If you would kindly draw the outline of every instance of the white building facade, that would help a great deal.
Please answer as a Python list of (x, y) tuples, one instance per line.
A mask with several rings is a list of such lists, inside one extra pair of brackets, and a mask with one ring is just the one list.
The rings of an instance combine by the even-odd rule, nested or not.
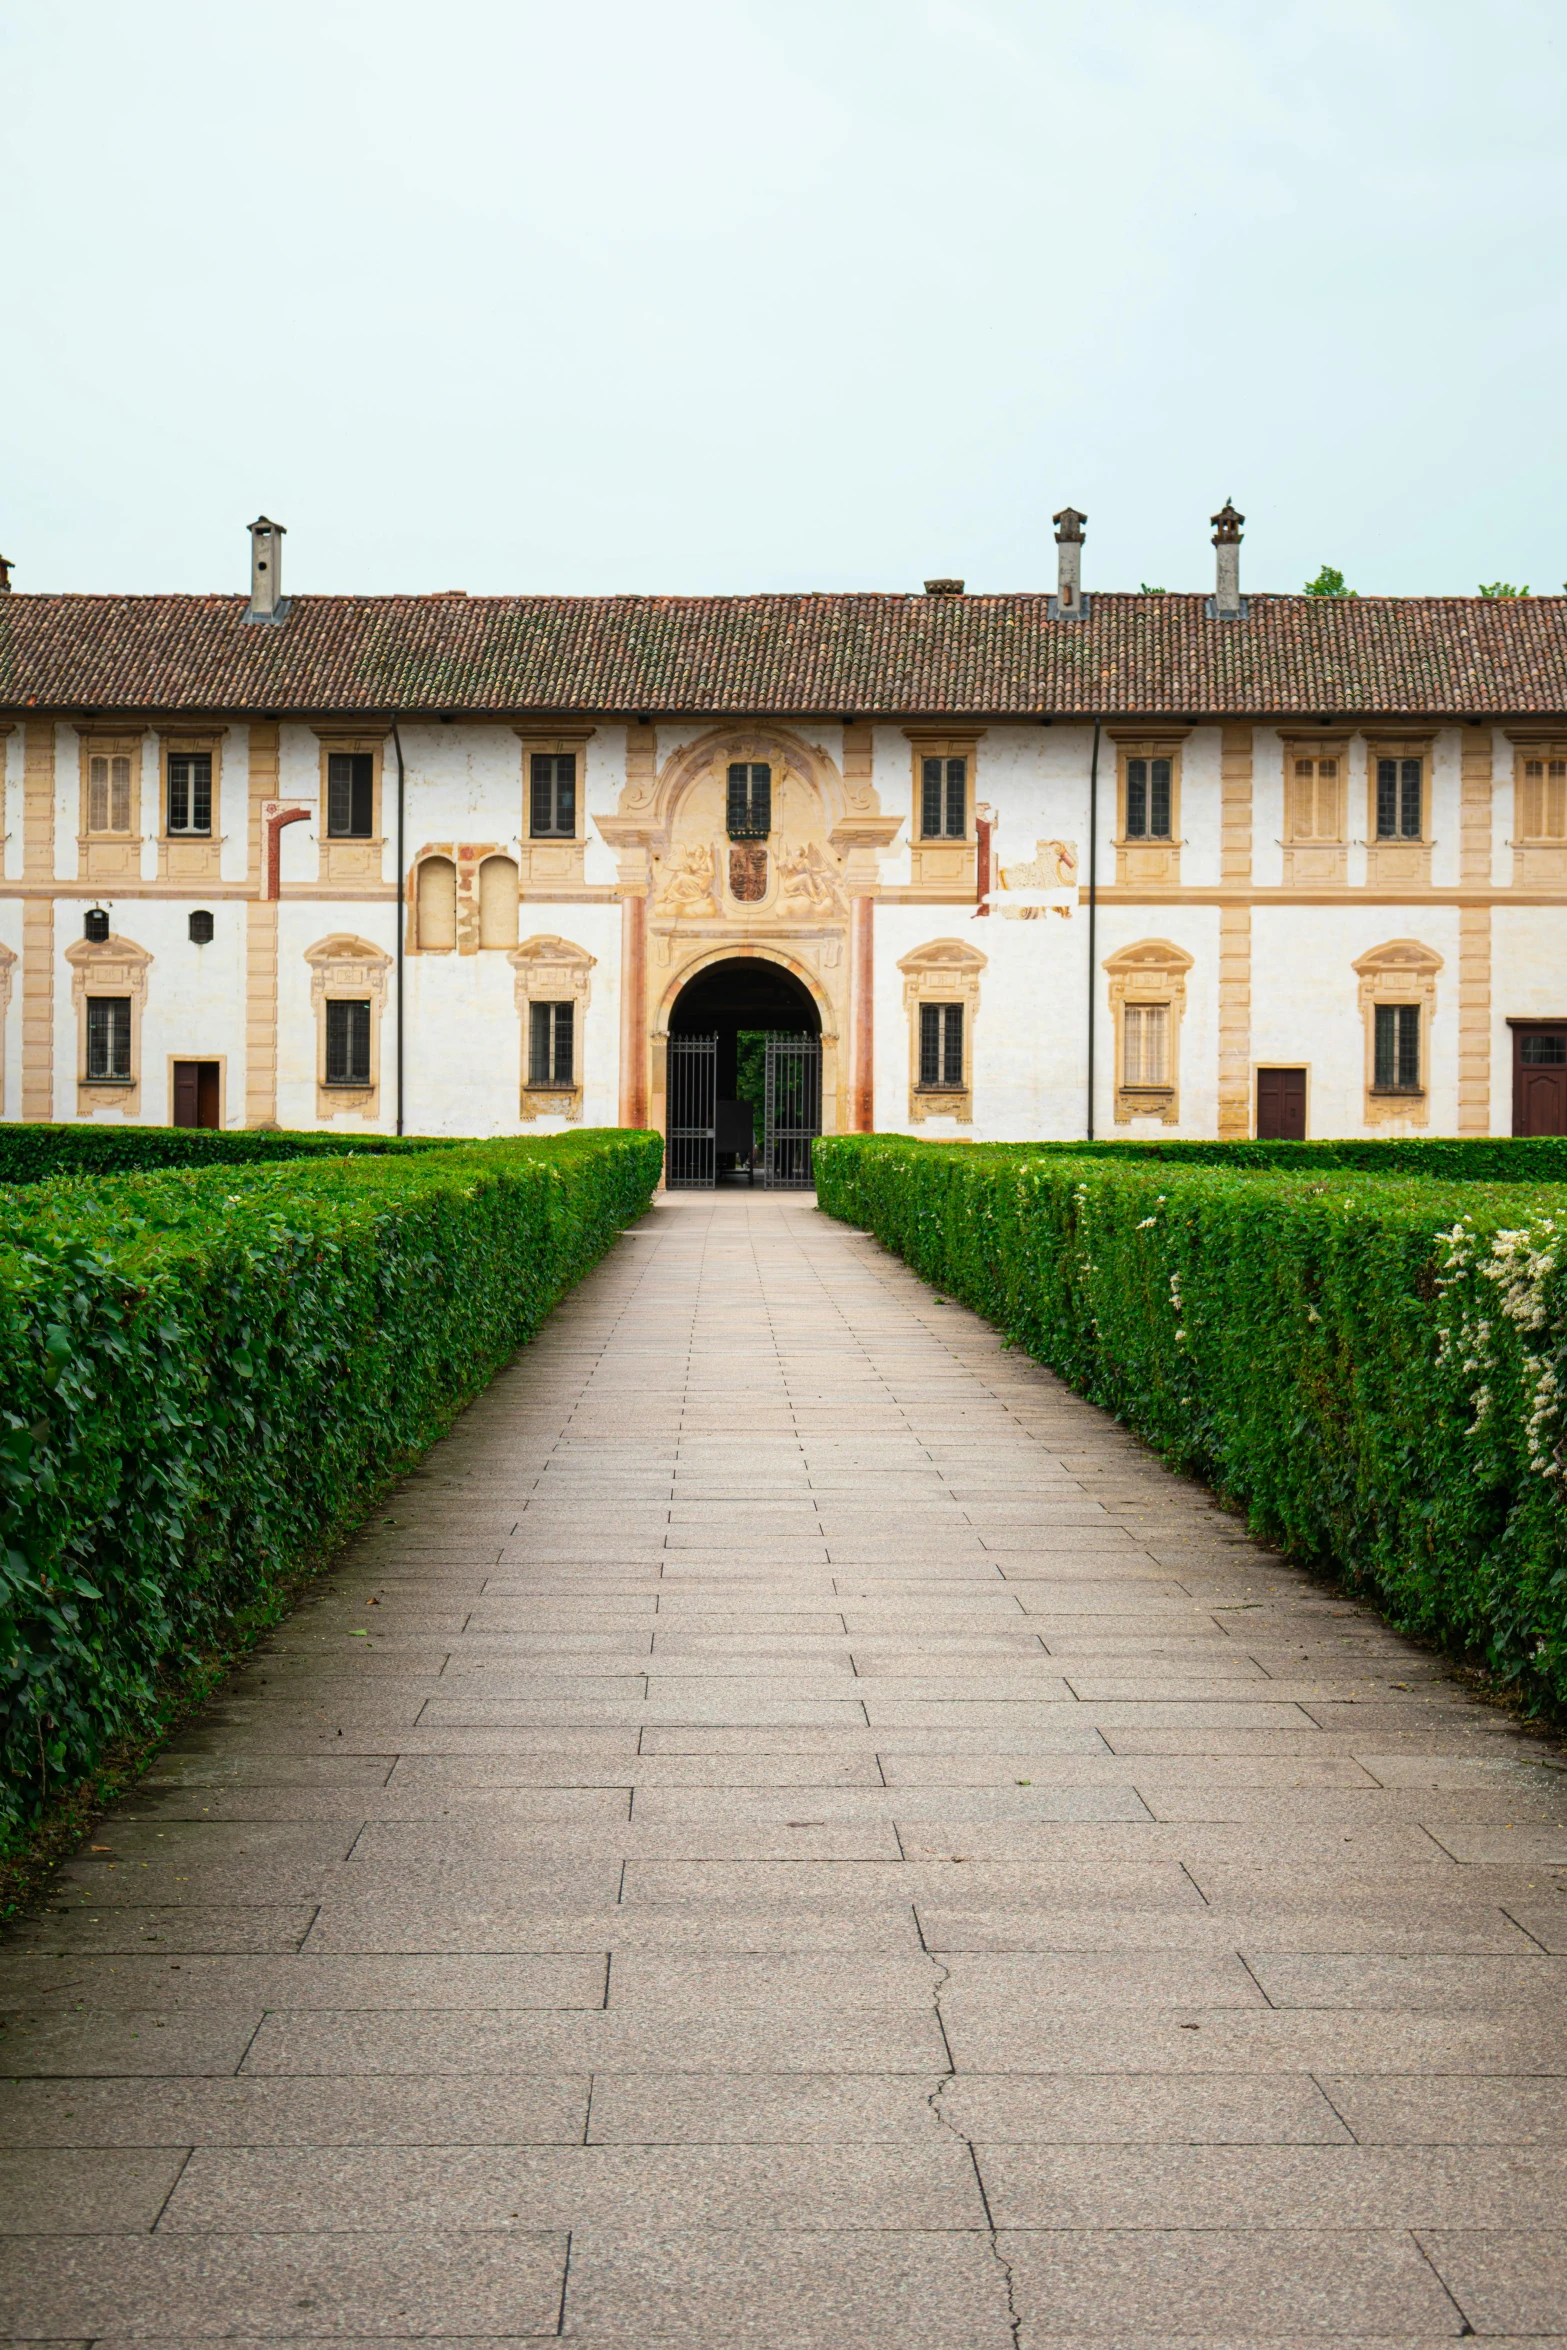
[[(281, 597), (277, 526), (255, 525), (251, 597), (0, 597), (0, 1114), (9, 1118), (489, 1135), (617, 1123), (700, 1129), (737, 1090), (737, 1037), (809, 1036), (818, 1073), (808, 1123), (974, 1139), (1567, 1131), (1567, 602), (1240, 596), (1238, 516), (1224, 510), (1214, 596), (1083, 595), (1080, 515), (1062, 513), (1056, 593), (976, 598), (941, 580), (921, 594), (651, 599)], [(680, 1039), (718, 1038), (706, 1097), (672, 1098)]]

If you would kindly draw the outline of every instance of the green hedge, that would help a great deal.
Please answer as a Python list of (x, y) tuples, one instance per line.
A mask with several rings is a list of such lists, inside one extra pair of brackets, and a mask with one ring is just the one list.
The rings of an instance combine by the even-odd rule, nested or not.
[(978, 1309), (1085, 1395), (1124, 1418), (1173, 1465), (1203, 1476), (1247, 1512), (1254, 1531), (1374, 1594), (1399, 1625), (1475, 1659), (1552, 1711), (1567, 1711), (1567, 1418), (1567, 1189), (1438, 1182), (1325, 1170), (1315, 1177), (873, 1137), (832, 1138), (816, 1149), (817, 1198), (828, 1212), (868, 1229), (943, 1291)]
[(542, 1141), (471, 1144), (413, 1153), (48, 1182), (0, 1198), (0, 1845), (19, 1842), (46, 1794), (91, 1772), (108, 1746), (143, 1729), (202, 1657), (357, 1524), (380, 1487), (421, 1453), (652, 1197), (662, 1150), (656, 1134), (604, 1130)]
[(1253, 1141), (1224, 1142), (1140, 1135), (1135, 1138), (1022, 1144), (964, 1144), (956, 1146), (969, 1151), (1098, 1158), (1304, 1173), (1338, 1170), (1464, 1181), (1567, 1183), (1567, 1137), (1503, 1138), (1406, 1137), (1295, 1142)]
[(314, 1132), (194, 1129), (131, 1125), (0, 1123), (0, 1185), (28, 1184), (62, 1174), (103, 1175), (173, 1167), (260, 1163), (311, 1157), (400, 1154), (448, 1146), (437, 1140), (376, 1135), (344, 1136)]

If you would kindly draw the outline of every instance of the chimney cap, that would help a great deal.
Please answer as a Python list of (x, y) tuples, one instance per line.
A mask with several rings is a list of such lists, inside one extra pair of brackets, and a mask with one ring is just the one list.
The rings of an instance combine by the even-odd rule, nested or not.
[(1078, 542), (1083, 539), (1087, 515), (1068, 505), (1051, 517), (1056, 526), (1056, 540), (1058, 544)]
[(962, 578), (943, 577), (924, 580), (924, 592), (929, 596), (957, 597), (964, 593), (965, 583)]
[(252, 532), (263, 531), (280, 535), (286, 535), (286, 526), (273, 521), (262, 513), (247, 528)]
[(1209, 519), (1215, 527), (1214, 545), (1238, 544), (1241, 539), (1245, 516), (1236, 509), (1231, 501), (1227, 499), (1224, 506)]

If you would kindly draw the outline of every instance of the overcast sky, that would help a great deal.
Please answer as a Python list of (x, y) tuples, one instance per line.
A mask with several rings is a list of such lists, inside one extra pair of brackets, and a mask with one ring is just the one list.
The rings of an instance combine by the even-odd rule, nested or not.
[(938, 572), (990, 591), (1052, 584), (1051, 512), (1069, 500), (1089, 512), (1086, 586), (1210, 586), (1209, 514), (1230, 495), (1248, 516), (1242, 584), (1294, 591), (1327, 560), (1365, 592), (1465, 592), (1499, 576), (1558, 593), (1567, 574), (1562, 0), (673, 0), (669, 0), (0, 0), (4, 144), (0, 541), (22, 590), (239, 589), (247, 580), (246, 522), (262, 508), (286, 523), (289, 589), (664, 592), (913, 587)]

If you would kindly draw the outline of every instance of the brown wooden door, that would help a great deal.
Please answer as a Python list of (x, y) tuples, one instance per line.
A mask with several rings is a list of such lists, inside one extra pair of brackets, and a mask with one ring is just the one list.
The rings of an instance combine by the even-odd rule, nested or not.
[(1559, 1026), (1513, 1026), (1513, 1133), (1519, 1136), (1567, 1134), (1567, 1022)]
[(1302, 1068), (1265, 1068), (1257, 1072), (1257, 1139), (1305, 1140), (1306, 1131), (1306, 1070)]
[(173, 1063), (173, 1124), (177, 1127), (217, 1129), (220, 1122), (220, 1068), (218, 1062), (188, 1060)]

